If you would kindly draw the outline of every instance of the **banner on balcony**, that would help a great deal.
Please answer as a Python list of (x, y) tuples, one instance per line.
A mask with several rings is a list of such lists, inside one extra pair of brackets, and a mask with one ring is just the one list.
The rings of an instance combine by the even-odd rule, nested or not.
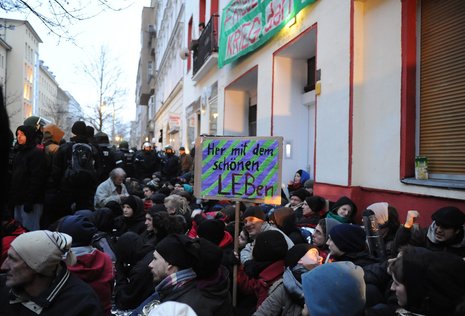
[(282, 137), (199, 137), (196, 141), (194, 196), (205, 199), (245, 201), (272, 204), (281, 204), (282, 142)]
[(277, 33), (299, 12), (306, 6), (317, 0), (233, 0), (223, 9), (222, 22), (219, 45), (219, 54), (218, 65), (220, 68), (229, 63), (253, 51), (265, 43), (273, 36)]

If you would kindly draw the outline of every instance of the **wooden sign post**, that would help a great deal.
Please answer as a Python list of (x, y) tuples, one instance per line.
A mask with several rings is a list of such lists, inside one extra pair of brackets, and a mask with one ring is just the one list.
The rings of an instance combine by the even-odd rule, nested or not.
[[(195, 153), (195, 174), (194, 193), (197, 198), (219, 200), (230, 200), (236, 202), (235, 215), (234, 250), (238, 254), (239, 219), (240, 221), (239, 202), (241, 201), (279, 205), (281, 200), (282, 154), (282, 137), (200, 137), (196, 140)], [(233, 272), (233, 305), (236, 306), (237, 281), (237, 265)]]

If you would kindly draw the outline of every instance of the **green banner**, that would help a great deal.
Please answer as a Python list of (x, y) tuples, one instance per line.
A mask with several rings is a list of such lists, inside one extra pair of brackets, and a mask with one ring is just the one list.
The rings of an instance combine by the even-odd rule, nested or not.
[(273, 36), (281, 30), (286, 24), (292, 18), (306, 6), (317, 0), (233, 0), (223, 9), (222, 22), (219, 45), (219, 55), (218, 64), (219, 68), (253, 51), (268, 41)]

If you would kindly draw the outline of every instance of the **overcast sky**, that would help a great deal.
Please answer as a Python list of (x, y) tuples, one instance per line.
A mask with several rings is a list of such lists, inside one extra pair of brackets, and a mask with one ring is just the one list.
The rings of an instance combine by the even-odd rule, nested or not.
[[(54, 75), (61, 88), (70, 92), (79, 103), (84, 106), (95, 102), (95, 98), (92, 94), (93, 88), (82, 74), (81, 66), (96, 56), (102, 45), (109, 48), (110, 55), (119, 62), (124, 75), (120, 77), (121, 82), (128, 91), (125, 102), (127, 109), (124, 121), (134, 120), (135, 116), (135, 88), (140, 48), (140, 34), (142, 7), (149, 4), (150, 0), (134, 0), (134, 4), (120, 12), (106, 11), (93, 18), (76, 23), (70, 27), (70, 33), (76, 34), (75, 41), (78, 46), (66, 41), (58, 41), (56, 36), (47, 34), (47, 30), (40, 22), (30, 15), (27, 19), (32, 25), (43, 41), (39, 48), (39, 57)], [(26, 17), (16, 14), (7, 14), (7, 18), (23, 19)]]

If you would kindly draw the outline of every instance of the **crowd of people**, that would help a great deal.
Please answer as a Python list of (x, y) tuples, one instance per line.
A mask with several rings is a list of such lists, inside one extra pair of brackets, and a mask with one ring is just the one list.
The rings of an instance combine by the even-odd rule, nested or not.
[(298, 170), (282, 196), (281, 206), (240, 202), (240, 222), (236, 223), (236, 205), (226, 200), (207, 200), (196, 198), (193, 192), (194, 171), (193, 157), (181, 146), (177, 152), (169, 145), (159, 152), (148, 142), (139, 149), (129, 149), (127, 142), (121, 142), (117, 149), (110, 145), (108, 136), (79, 121), (73, 123), (70, 141), (63, 140), (64, 131), (54, 124), (43, 126), (34, 117), (16, 129), (14, 148), (10, 149), (10, 167), (7, 177), (8, 196), (2, 208), (1, 244), (0, 315), (336, 315), (465, 315), (465, 213), (457, 207), (445, 205), (433, 213), (429, 227), (418, 227), (420, 212), (409, 210), (404, 223), (388, 200), (360, 206), (344, 195), (334, 202), (313, 193), (313, 181), (305, 170)]

